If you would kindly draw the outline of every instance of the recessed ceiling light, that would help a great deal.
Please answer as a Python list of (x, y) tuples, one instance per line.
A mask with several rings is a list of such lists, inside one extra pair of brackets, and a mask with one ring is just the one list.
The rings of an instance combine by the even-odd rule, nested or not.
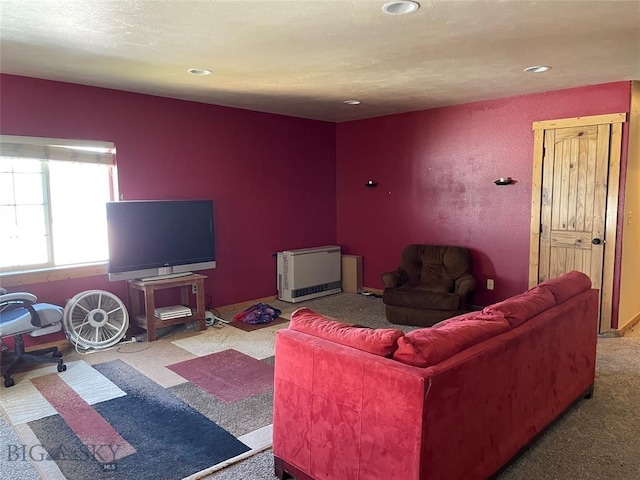
[(197, 76), (202, 76), (211, 75), (213, 71), (206, 69), (195, 68), (191, 68), (187, 70), (189, 74)]
[(413, 1), (403, 0), (397, 0), (385, 4), (382, 8), (384, 12), (390, 15), (400, 15), (405, 14), (412, 13), (418, 10), (420, 6), (417, 2)]
[(348, 105), (359, 105), (361, 102), (357, 100), (347, 100), (343, 102)]
[(531, 66), (524, 69), (524, 72), (531, 73), (540, 73), (545, 72), (551, 69), (551, 67), (549, 66)]

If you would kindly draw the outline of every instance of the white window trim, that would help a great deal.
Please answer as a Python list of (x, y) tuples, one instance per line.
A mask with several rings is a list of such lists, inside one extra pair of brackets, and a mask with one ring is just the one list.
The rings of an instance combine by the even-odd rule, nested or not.
[(42, 283), (94, 276), (107, 275), (107, 262), (46, 268), (27, 271), (0, 273), (0, 286), (5, 287), (17, 287), (23, 285), (28, 285), (38, 283)]

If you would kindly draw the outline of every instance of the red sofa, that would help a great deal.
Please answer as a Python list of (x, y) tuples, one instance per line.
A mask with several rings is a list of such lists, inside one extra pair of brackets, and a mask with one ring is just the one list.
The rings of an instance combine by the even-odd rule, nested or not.
[(431, 328), (419, 329), (405, 335), (399, 330), (358, 328), (338, 323), (304, 308), (294, 312), (289, 329), (280, 330), (276, 337), (273, 447), (276, 475), (282, 479), (291, 474), (297, 479), (373, 480), (378, 479), (428, 480), (485, 479), (499, 471), (533, 441), (539, 433), (581, 397), (591, 397), (594, 383), (598, 308), (598, 294), (585, 274), (573, 272), (545, 282), (529, 291), (476, 312), (449, 319)]

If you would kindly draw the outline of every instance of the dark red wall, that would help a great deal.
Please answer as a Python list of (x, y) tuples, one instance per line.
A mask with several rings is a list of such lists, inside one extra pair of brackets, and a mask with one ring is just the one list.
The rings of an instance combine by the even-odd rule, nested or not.
[[(0, 127), (3, 134), (27, 135), (114, 141), (117, 147), (118, 181), (125, 199), (206, 198), (214, 199), (218, 269), (205, 272), (210, 277), (205, 285), (215, 307), (276, 294), (274, 251), (336, 243), (347, 253), (364, 255), (365, 286), (381, 288), (380, 274), (396, 267), (401, 248), (410, 242), (464, 245), (472, 249), (474, 272), (480, 284), (473, 301), (482, 306), (522, 291), (527, 288), (533, 135), (531, 125), (533, 121), (629, 111), (630, 82), (623, 82), (503, 99), (339, 124), (334, 124), (83, 86), (4, 75), (0, 77)], [(104, 276), (26, 286), (44, 300), (60, 303), (82, 290), (94, 288), (109, 290), (124, 298), (124, 282), (109, 283)], [(516, 180), (514, 185), (499, 188), (492, 181), (507, 175)], [(486, 277), (497, 280), (493, 293), (485, 290)], [(626, 165), (626, 125), (623, 143), (622, 173)], [(379, 182), (378, 188), (365, 188), (364, 183), (370, 179)]]
[[(408, 243), (459, 245), (472, 249), (473, 273), (480, 283), (473, 300), (482, 306), (527, 290), (533, 142), (532, 121), (611, 113), (629, 112), (630, 82), (620, 82), (596, 86), (495, 100), (339, 124), (337, 129), (338, 199), (338, 241), (346, 253), (363, 255), (364, 285), (382, 289), (381, 274), (396, 267), (401, 249)], [(500, 177), (512, 177), (516, 184), (497, 187), (493, 181)], [(495, 278), (495, 291), (486, 291), (486, 278)], [(366, 180), (378, 181), (378, 188), (365, 188)], [(624, 148), (622, 163), (624, 172), (627, 152)]]
[[(212, 298), (214, 306), (226, 305), (276, 294), (276, 263), (271, 254), (280, 250), (336, 243), (336, 193), (335, 124), (118, 91), (7, 75), (0, 76), (0, 113), (2, 134), (113, 141), (116, 145), (119, 188), (125, 199), (213, 199), (218, 268), (207, 271), (206, 291)], [(42, 301), (61, 303), (82, 290), (105, 289), (125, 298), (126, 286), (124, 282), (109, 283), (105, 276), (27, 286), (20, 288), (35, 292)], [(78, 234), (91, 236), (91, 232), (83, 232), (82, 219), (78, 219)]]

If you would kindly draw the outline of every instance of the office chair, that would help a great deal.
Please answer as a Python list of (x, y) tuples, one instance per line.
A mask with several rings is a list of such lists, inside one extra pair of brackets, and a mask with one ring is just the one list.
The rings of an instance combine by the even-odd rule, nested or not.
[[(4, 387), (12, 387), (15, 383), (12, 375), (23, 362), (41, 363), (50, 362), (57, 363), (58, 373), (66, 370), (62, 356), (57, 347), (47, 348), (25, 353), (23, 334), (28, 334), (33, 337), (37, 337), (62, 330), (63, 308), (54, 305), (43, 303), (38, 303), (35, 295), (25, 292), (7, 293), (5, 289), (0, 288), (0, 338), (11, 336), (14, 338), (14, 351), (2, 355), (3, 362), (11, 361), (4, 374)], [(51, 353), (51, 357), (45, 356)]]

